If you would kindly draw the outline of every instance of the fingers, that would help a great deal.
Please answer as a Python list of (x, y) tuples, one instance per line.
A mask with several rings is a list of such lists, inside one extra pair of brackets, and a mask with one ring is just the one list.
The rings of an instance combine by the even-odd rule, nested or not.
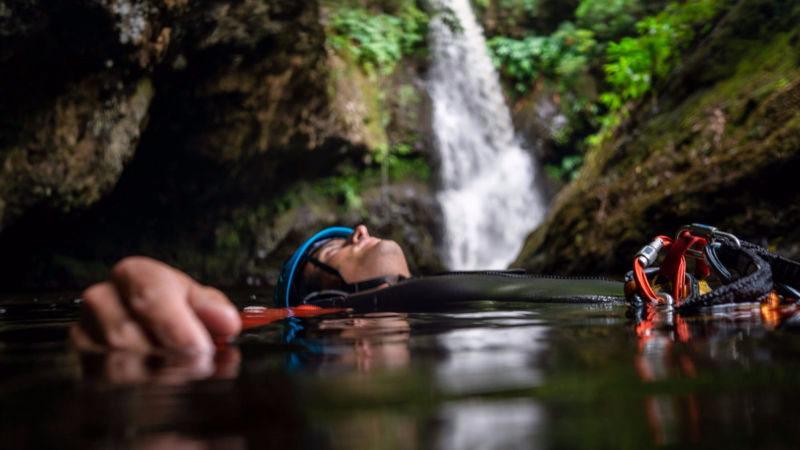
[(200, 285), (186, 274), (163, 263), (146, 257), (130, 257), (122, 260), (112, 269), (110, 281), (96, 284), (85, 291), (83, 295), (84, 302), (81, 320), (70, 332), (70, 339), (78, 349), (89, 350), (99, 346), (143, 352), (147, 352), (156, 347), (188, 353), (211, 353), (215, 350), (211, 337), (236, 335), (241, 330), (241, 321), (237, 310), (222, 292), (216, 289)]
[(189, 304), (199, 319), (206, 327), (213, 336), (233, 336), (237, 334), (241, 331), (241, 317), (237, 310), (226, 296), (216, 288), (194, 284), (190, 286), (188, 298)]
[(102, 282), (92, 286), (83, 293), (84, 307), (78, 327), (74, 327), (71, 332), (73, 341), (79, 348), (87, 350), (98, 344), (116, 348), (122, 348), (139, 351), (149, 351), (152, 347), (149, 339), (140, 326), (136, 323), (128, 312), (114, 286), (108, 282)]
[(166, 349), (189, 352), (210, 353), (214, 348), (209, 333), (187, 302), (193, 279), (163, 263), (145, 257), (131, 257), (123, 260), (113, 268), (111, 279), (124, 302), (139, 324), (148, 331), (158, 345)]

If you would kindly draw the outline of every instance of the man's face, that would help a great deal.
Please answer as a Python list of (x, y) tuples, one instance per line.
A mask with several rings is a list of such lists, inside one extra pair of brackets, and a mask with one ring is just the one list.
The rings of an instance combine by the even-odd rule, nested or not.
[[(395, 241), (380, 239), (370, 236), (367, 227), (360, 224), (348, 238), (334, 239), (321, 246), (312, 256), (321, 262), (339, 271), (346, 282), (354, 283), (383, 276), (392, 276), (401, 275), (405, 277), (410, 277), (408, 266), (402, 250)], [(312, 264), (308, 262), (302, 271), (306, 280), (321, 279), (321, 289), (335, 289), (340, 288), (341, 282), (336, 276), (323, 271)]]

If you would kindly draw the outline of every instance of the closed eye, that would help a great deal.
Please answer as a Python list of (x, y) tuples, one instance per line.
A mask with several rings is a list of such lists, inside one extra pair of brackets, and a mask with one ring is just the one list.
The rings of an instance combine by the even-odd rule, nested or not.
[(343, 247), (346, 241), (344, 238), (335, 238), (328, 242), (323, 245), (320, 249), (315, 252), (315, 257), (320, 260), (327, 260), (330, 253), (339, 249)]

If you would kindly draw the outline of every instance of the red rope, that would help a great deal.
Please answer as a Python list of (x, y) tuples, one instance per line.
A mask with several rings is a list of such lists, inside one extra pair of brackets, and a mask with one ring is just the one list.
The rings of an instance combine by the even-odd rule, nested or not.
[[(689, 249), (702, 250), (707, 244), (706, 239), (692, 235), (689, 231), (685, 231), (674, 241), (668, 237), (662, 235), (655, 238), (663, 240), (663, 249), (669, 249), (659, 269), (659, 275), (672, 281), (672, 295), (678, 305), (687, 296), (686, 289), (686, 254)], [(642, 297), (653, 303), (663, 301), (654, 292), (644, 272), (644, 268), (638, 258), (634, 262), (634, 276), (638, 291)], [(708, 275), (709, 269), (704, 260), (698, 260), (695, 266), (695, 272), (700, 279)]]
[[(696, 246), (696, 250), (702, 250), (707, 244), (706, 239), (692, 235), (689, 231), (684, 231), (674, 242), (664, 259), (660, 267), (659, 274), (664, 277), (672, 280), (673, 288), (673, 296), (677, 304), (680, 304), (681, 300), (686, 297), (685, 287), (686, 273), (686, 254), (688, 250)], [(708, 275), (708, 267), (703, 260), (698, 260), (696, 266), (696, 272), (699, 277), (703, 278)]]
[[(657, 303), (662, 300), (656, 295), (652, 289), (641, 264), (637, 257), (634, 261), (634, 278), (640, 295), (651, 303)], [(663, 243), (663, 248), (669, 248), (673, 243), (672, 239), (664, 235), (656, 236), (656, 239), (661, 239)]]

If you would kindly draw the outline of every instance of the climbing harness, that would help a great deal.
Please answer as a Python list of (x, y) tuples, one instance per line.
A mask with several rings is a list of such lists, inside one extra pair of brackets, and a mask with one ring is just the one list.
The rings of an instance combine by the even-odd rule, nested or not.
[[(676, 307), (680, 313), (688, 313), (699, 307), (737, 303), (771, 301), (796, 301), (800, 296), (800, 263), (773, 253), (762, 247), (739, 239), (734, 235), (704, 224), (692, 224), (681, 227), (674, 238), (662, 235), (658, 236), (635, 255), (633, 269), (626, 275), (625, 294), (629, 303), (635, 306), (650, 305), (670, 305)], [(693, 271), (687, 272), (687, 257), (694, 260)], [(654, 265), (663, 249), (666, 253), (659, 266)]]

